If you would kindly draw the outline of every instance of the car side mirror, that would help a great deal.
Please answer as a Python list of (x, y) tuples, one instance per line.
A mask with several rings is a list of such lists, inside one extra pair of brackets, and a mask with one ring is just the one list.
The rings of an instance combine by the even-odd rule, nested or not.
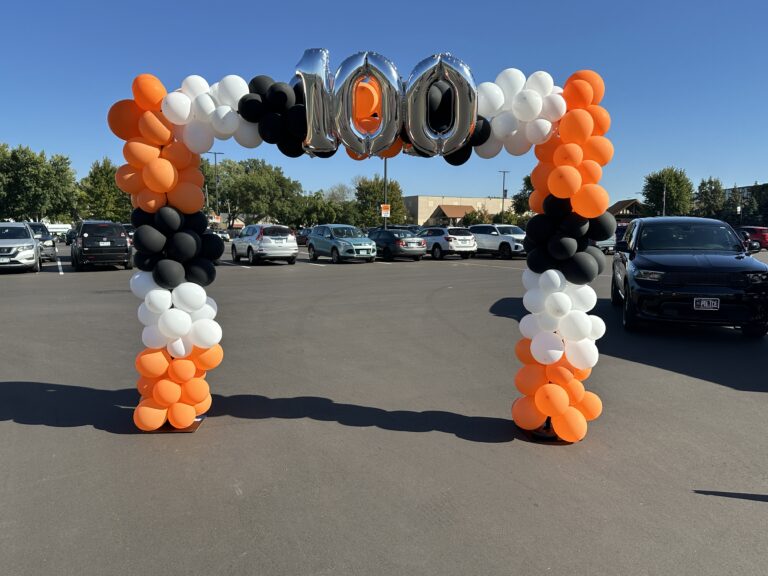
[(494, 230), (494, 231), (491, 232), (491, 235), (499, 235), (499, 233), (498, 232)]
[(628, 252), (629, 250), (628, 244), (625, 240), (621, 240), (616, 242), (615, 247), (615, 251), (618, 252)]
[(761, 248), (760, 242), (756, 241), (749, 241), (748, 244), (748, 252), (751, 253), (756, 253), (760, 252)]

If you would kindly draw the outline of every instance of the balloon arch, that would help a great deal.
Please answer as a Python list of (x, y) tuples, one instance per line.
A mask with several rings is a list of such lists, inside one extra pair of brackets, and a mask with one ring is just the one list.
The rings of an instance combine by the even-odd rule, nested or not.
[(462, 165), (473, 155), (491, 159), (504, 149), (511, 155), (523, 155), (533, 147), (539, 161), (531, 173), (530, 209), (537, 214), (527, 224), (523, 306), (530, 312), (518, 323), (523, 337), (515, 345), (515, 355), (524, 364), (515, 377), (516, 388), (524, 395), (511, 406), (515, 424), (526, 431), (550, 425), (560, 439), (575, 443), (587, 434), (587, 421), (597, 418), (603, 409), (599, 397), (583, 387), (598, 359), (597, 341), (606, 331), (602, 319), (588, 313), (597, 302), (590, 284), (602, 270), (605, 258), (593, 243), (615, 234), (616, 222), (607, 210), (610, 197), (598, 183), (614, 149), (606, 137), (611, 117), (600, 104), (605, 90), (602, 78), (594, 71), (582, 70), (571, 75), (560, 89), (547, 72), (537, 71), (527, 77), (518, 69), (505, 69), (493, 81), (476, 85), (469, 67), (451, 54), (436, 54), (420, 62), (404, 82), (389, 59), (369, 51), (346, 58), (332, 75), (327, 49), (306, 50), (290, 83), (277, 82), (266, 76), (256, 76), (249, 82), (232, 74), (211, 85), (200, 76), (187, 76), (178, 90), (170, 92), (151, 74), (138, 75), (132, 83), (133, 99), (119, 101), (110, 108), (107, 121), (114, 134), (126, 141), (123, 150), (126, 163), (116, 171), (117, 186), (132, 197), (136, 272), (129, 283), (133, 293), (142, 300), (138, 310), (144, 348), (135, 359), (141, 399), (134, 412), (134, 424), (143, 431), (157, 430), (167, 422), (175, 429), (186, 429), (212, 406), (207, 372), (222, 363), (221, 326), (216, 322), (217, 304), (204, 290), (217, 276), (213, 262), (223, 254), (223, 241), (207, 230), (200, 155), (210, 150), (215, 139), (233, 138), (247, 149), (273, 143), (285, 156), (329, 158), (342, 146), (350, 157), (360, 160), (371, 157), (389, 158), (401, 153), (424, 157), (441, 156), (452, 165)]

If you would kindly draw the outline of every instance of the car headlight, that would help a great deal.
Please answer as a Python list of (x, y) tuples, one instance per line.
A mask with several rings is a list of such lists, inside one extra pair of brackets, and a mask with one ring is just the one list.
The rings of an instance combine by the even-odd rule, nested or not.
[(54, 244), (52, 240), (47, 240), (42, 243), (46, 246), (53, 246), (53, 244)]
[(768, 272), (751, 272), (745, 274), (749, 282), (753, 284), (768, 282)]
[(22, 245), (18, 247), (19, 252), (34, 250), (35, 246), (34, 244), (25, 244), (27, 245)]
[(657, 281), (661, 281), (664, 276), (664, 272), (649, 270), (637, 270), (635, 273), (635, 278), (638, 280)]
[(339, 241), (339, 246), (342, 248), (348, 248), (352, 246), (352, 244), (348, 242), (344, 241)]

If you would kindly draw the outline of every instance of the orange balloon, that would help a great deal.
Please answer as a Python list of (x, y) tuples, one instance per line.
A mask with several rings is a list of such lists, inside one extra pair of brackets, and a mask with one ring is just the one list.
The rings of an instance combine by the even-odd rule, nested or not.
[(188, 359), (173, 359), (170, 363), (168, 371), (169, 377), (180, 384), (187, 382), (194, 377), (197, 369), (193, 361)]
[(135, 138), (126, 142), (123, 148), (123, 153), (126, 160), (133, 167), (140, 169), (146, 164), (160, 156), (160, 148), (150, 143), (142, 138)]
[(210, 393), (206, 398), (206, 399), (199, 403), (194, 406), (196, 414), (199, 415), (203, 414), (209, 410), (211, 406), (212, 402), (212, 398)]
[(603, 99), (605, 91), (605, 85), (601, 76), (597, 73), (591, 70), (580, 70), (571, 75), (566, 82), (566, 85), (575, 80), (582, 80), (588, 82), (592, 88), (593, 94), (591, 104), (599, 104)]
[(370, 156), (366, 155), (359, 155), (348, 148), (345, 147), (346, 152), (350, 158), (354, 159), (355, 160), (363, 160), (368, 158)]
[(139, 207), (138, 201), (137, 194), (130, 194), (130, 199), (132, 208), (134, 208), (134, 209)]
[(562, 385), (563, 388), (567, 393), (569, 397), (569, 405), (574, 406), (582, 400), (585, 393), (585, 389), (583, 383), (579, 380), (575, 378), (571, 378), (566, 384)]
[(535, 145), (534, 152), (538, 160), (543, 163), (553, 163), (553, 158), (555, 150), (563, 143), (558, 135), (554, 135), (545, 142), (546, 143)]
[(156, 430), (162, 426), (165, 422), (167, 417), (167, 410), (151, 399), (141, 401), (134, 411), (133, 416), (133, 421), (138, 428), (144, 431), (151, 431)]
[(538, 388), (534, 396), (537, 409), (548, 416), (554, 416), (558, 414), (562, 414), (569, 406), (569, 398), (567, 393), (560, 385), (549, 383)]
[(586, 391), (582, 399), (575, 407), (583, 414), (587, 421), (591, 421), (599, 417), (602, 412), (602, 401), (596, 394), (590, 391)]
[(571, 203), (573, 211), (586, 218), (596, 218), (605, 212), (609, 206), (609, 196), (606, 190), (601, 186), (597, 184), (586, 184), (579, 189), (571, 198)]
[(562, 95), (566, 101), (567, 106), (567, 110), (585, 108), (593, 103), (594, 92), (591, 86), (587, 81), (579, 79), (566, 81)]
[(209, 384), (203, 378), (193, 378), (183, 384), (182, 387), (181, 402), (191, 405), (195, 405), (205, 400), (210, 394)]
[(377, 155), (381, 158), (391, 158), (396, 156), (402, 150), (403, 144), (402, 140), (398, 137), (392, 145), (388, 148), (382, 152)]
[(165, 193), (156, 193), (146, 188), (140, 192), (136, 196), (137, 207), (141, 208), (144, 211), (150, 213), (154, 213), (167, 204), (167, 197)]
[(158, 111), (150, 110), (142, 113), (138, 121), (138, 125), (140, 133), (145, 139), (155, 145), (162, 146), (170, 143), (173, 137), (172, 124)]
[(135, 362), (135, 367), (139, 374), (148, 378), (159, 378), (165, 376), (169, 363), (169, 357), (167, 353), (164, 349), (154, 349), (146, 348), (137, 355)]
[(548, 188), (553, 195), (559, 198), (569, 198), (577, 192), (582, 185), (581, 176), (578, 170), (572, 166), (557, 166), (550, 174), (548, 178)]
[(189, 165), (187, 168), (193, 167), (198, 169), (201, 164), (201, 156), (198, 154), (192, 153), (192, 157)]
[(108, 112), (108, 124), (111, 130), (115, 135), (124, 140), (140, 137), (141, 135), (138, 125), (139, 119), (143, 112), (139, 107), (134, 100), (121, 100), (113, 105)]
[(194, 378), (201, 378), (205, 379), (207, 375), (207, 372), (198, 368), (196, 371)]
[(181, 385), (169, 379), (159, 379), (153, 388), (152, 397), (159, 405), (166, 407), (179, 401), (182, 393)]
[(201, 188), (205, 185), (205, 179), (204, 175), (201, 170), (197, 167), (189, 166), (179, 172), (179, 182), (191, 183)]
[(192, 359), (200, 370), (210, 370), (215, 368), (222, 362), (224, 354), (223, 349), (220, 344), (217, 344), (207, 349), (196, 348), (198, 347), (193, 348)]
[(538, 214), (542, 214), (544, 212), (543, 203), (545, 199), (549, 196), (549, 193), (543, 192), (538, 190), (534, 190), (529, 197), (529, 208), (533, 211)]
[(614, 153), (614, 148), (610, 140), (603, 136), (591, 136), (586, 142), (583, 147), (585, 160), (593, 160), (602, 166), (604, 166), (612, 160)]
[(192, 214), (201, 210), (205, 204), (205, 197), (201, 188), (193, 183), (187, 182), (181, 182), (167, 194), (169, 204), (185, 214)]
[(573, 378), (572, 372), (567, 368), (558, 364), (546, 365), (546, 377), (550, 383), (551, 382), (563, 386)]
[(577, 167), (582, 177), (582, 184), (595, 184), (599, 182), (602, 176), (602, 168), (598, 163), (593, 160), (585, 160)]
[(569, 407), (562, 413), (552, 417), (551, 421), (554, 432), (564, 441), (574, 443), (583, 439), (587, 432), (587, 422), (583, 414), (573, 407)]
[(549, 175), (555, 167), (554, 164), (541, 162), (535, 166), (531, 174), (531, 182), (534, 189), (542, 192), (543, 193), (549, 193), (548, 183), (547, 185)]
[(594, 127), (594, 120), (588, 111), (579, 109), (568, 111), (563, 117), (560, 122), (560, 136), (563, 143), (574, 143), (583, 145), (592, 134)]
[(611, 121), (611, 117), (606, 109), (597, 105), (591, 105), (587, 107), (587, 111), (592, 116), (594, 123), (594, 127), (592, 135), (604, 135), (610, 129)]
[(134, 79), (132, 85), (132, 91), (137, 105), (144, 110), (151, 110), (160, 111), (163, 99), (167, 93), (166, 89), (159, 79), (150, 74), (141, 74)]
[(193, 424), (196, 416), (196, 412), (194, 406), (178, 402), (169, 406), (167, 415), (169, 423), (175, 428), (180, 429), (187, 428)]
[(158, 379), (140, 376), (136, 384), (137, 389), (142, 396), (148, 397), (152, 395), (152, 389)]
[(590, 367), (585, 369), (574, 369), (573, 373), (575, 378), (583, 382), (588, 379), (591, 374), (592, 370)]
[(554, 166), (569, 166), (578, 167), (581, 163), (583, 159), (583, 152), (580, 146), (574, 143), (568, 143), (562, 144), (555, 150), (553, 157)]
[(115, 182), (118, 188), (124, 192), (131, 194), (137, 194), (146, 187), (143, 180), (142, 171), (128, 164), (124, 164), (118, 168), (115, 175)]
[(357, 83), (354, 94), (353, 103), (353, 118), (358, 119), (370, 118), (375, 113), (381, 114), (380, 107), (381, 102), (379, 85), (375, 79), (370, 79), (373, 81), (365, 82), (361, 81)]
[(547, 416), (539, 411), (535, 403), (534, 398), (526, 396), (518, 399), (512, 404), (512, 417), (516, 425), (522, 429), (527, 430), (533, 430), (543, 425), (546, 420)]
[(147, 188), (157, 193), (166, 193), (173, 189), (176, 185), (178, 181), (178, 172), (171, 162), (162, 158), (156, 158), (148, 163), (142, 170), (142, 176)]
[(545, 366), (538, 364), (526, 364), (515, 374), (515, 386), (521, 393), (527, 396), (531, 396), (535, 394), (540, 387), (548, 383)]
[(526, 338), (522, 338), (515, 344), (515, 354), (518, 359), (524, 364), (535, 364), (537, 363), (530, 351), (531, 339)]
[(171, 142), (171, 143), (163, 147), (160, 153), (160, 157), (169, 161), (180, 171), (190, 166), (193, 161), (193, 154), (186, 146), (183, 142)]
[(374, 133), (380, 127), (381, 123), (381, 118), (375, 117), (370, 117), (366, 118), (355, 119), (354, 121), (356, 128), (362, 132), (370, 133)]

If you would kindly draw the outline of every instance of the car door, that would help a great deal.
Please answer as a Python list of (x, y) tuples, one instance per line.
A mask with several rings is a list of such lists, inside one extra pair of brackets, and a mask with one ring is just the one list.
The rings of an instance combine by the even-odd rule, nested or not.
[(426, 244), (427, 252), (431, 251), (434, 241), (434, 237), (432, 234), (433, 231), (430, 227), (419, 232), (418, 236), (425, 240)]
[(637, 222), (630, 223), (622, 238), (626, 241), (626, 245), (622, 243), (618, 243), (615, 250), (613, 265), (613, 273), (616, 286), (623, 291), (623, 285), (631, 252), (633, 250), (638, 228)]
[(486, 251), (493, 250), (489, 243), (490, 234), (489, 234), (491, 227), (484, 225), (476, 225), (469, 228), (475, 237), (476, 243), (479, 251)]
[(240, 256), (244, 256), (246, 252), (245, 245), (246, 239), (249, 233), (251, 228), (250, 226), (246, 226), (241, 232), (239, 236), (233, 241), (236, 249), (236, 253)]

